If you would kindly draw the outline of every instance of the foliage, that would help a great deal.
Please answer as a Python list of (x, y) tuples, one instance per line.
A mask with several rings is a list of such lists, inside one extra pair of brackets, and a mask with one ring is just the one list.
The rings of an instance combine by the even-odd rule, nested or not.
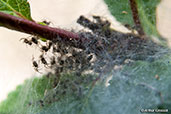
[[(136, 0), (137, 6), (138, 6), (139, 16), (144, 30), (147, 35), (152, 35), (160, 37), (156, 28), (156, 7), (160, 2), (160, 0)], [(132, 14), (129, 2), (129, 0), (104, 0), (108, 6), (109, 9), (112, 15), (116, 17), (115, 18), (123, 24), (128, 24), (132, 26), (133, 28), (134, 24), (132, 16)]]
[[(16, 90), (10, 93), (9, 94), (7, 100), (3, 101), (0, 105), (0, 114), (27, 114), (25, 113), (29, 112), (29, 104), (33, 103), (32, 102), (37, 100), (41, 98), (44, 94), (45, 90), (51, 89), (52, 85), (52, 80), (47, 80), (46, 76), (41, 78), (37, 78), (26, 80), (24, 84), (23, 85), (19, 85), (16, 89)], [(30, 100), (31, 98), (31, 102)]]
[(159, 36), (158, 32), (156, 28), (156, 7), (160, 2), (160, 0), (151, 1), (149, 0), (137, 0), (137, 3), (140, 17), (144, 30), (148, 35), (152, 35)]
[[(56, 101), (54, 99), (49, 105), (47, 102), (43, 108), (38, 101), (44, 98), (44, 93), (46, 89), (50, 90), (50, 85), (52, 84), (49, 78), (44, 77), (26, 81), (24, 85), (17, 87), (16, 91), (9, 94), (8, 99), (3, 102), (0, 106), (0, 113), (3, 114), (20, 114), (30, 114), (34, 113), (39, 114), (69, 114), (67, 113), (74, 114), (102, 114), (106, 113), (111, 114), (140, 114), (140, 110), (149, 108), (154, 109), (160, 108), (167, 109), (171, 110), (170, 108), (171, 104), (171, 95), (170, 91), (171, 83), (170, 85), (171, 79), (170, 72), (171, 64), (171, 59), (168, 55), (159, 60), (151, 62), (138, 61), (124, 66), (122, 70), (111, 72), (113, 73), (107, 74), (113, 76), (112, 80), (110, 80), (110, 84), (107, 88), (103, 83), (105, 82), (98, 82), (92, 89), (90, 84), (86, 85), (82, 83), (82, 85), (87, 88), (82, 91), (81, 95), (74, 94), (70, 92), (64, 95), (59, 92), (63, 90), (63, 88), (59, 88), (58, 94), (60, 99)], [(78, 78), (74, 75), (67, 75), (60, 81), (68, 79), (71, 82)], [(33, 102), (31, 103), (29, 107), (29, 102)], [(67, 90), (68, 92), (71, 88)]]
[[(39, 78), (35, 78), (27, 80), (24, 84), (17, 87), (15, 91), (14, 91), (9, 94), (7, 99), (0, 104), (0, 114), (69, 114), (105, 114), (103, 113), (112, 114), (141, 114), (140, 110), (149, 108), (154, 109), (160, 108), (167, 109), (171, 110), (171, 92), (170, 88), (171, 76), (170, 77), (171, 71), (171, 61), (170, 54), (168, 54), (157, 60), (145, 61), (134, 61), (121, 66), (121, 69), (112, 71), (107, 73), (103, 80), (93, 81), (98, 78), (95, 74), (91, 74), (78, 76), (74, 73), (66, 74), (68, 73), (62, 74), (61, 78), (57, 79), (53, 75), (49, 76), (43, 76)], [(160, 0), (153, 1), (143, 0), (137, 0), (138, 8), (140, 16), (145, 32), (150, 35), (158, 35), (156, 28), (155, 11), (156, 6)], [(133, 25), (133, 22), (130, 7), (128, 1), (124, 0), (105, 0), (108, 5), (111, 12), (118, 20), (124, 24), (128, 24)], [(13, 15), (31, 20), (30, 11), (29, 3), (25, 0), (19, 2), (14, 0), (4, 1), (6, 0), (0, 0), (0, 11), (2, 11)], [(106, 81), (108, 77), (113, 77), (109, 82), (109, 86), (105, 85)], [(54, 88), (55, 81), (58, 81), (57, 86), (56, 84)], [(168, 53), (171, 53), (167, 49)]]
[(30, 20), (32, 20), (30, 10), (30, 6), (27, 0), (0, 0), (0, 10), (1, 12), (5, 12), (5, 13), (13, 15), (19, 17)]
[[(116, 19), (122, 23), (123, 24), (128, 24), (133, 25), (134, 23), (132, 17), (131, 9), (129, 4), (129, 0), (105, 0), (106, 4), (107, 4), (110, 11), (113, 16), (117, 18)], [(124, 12), (125, 10), (125, 14)]]

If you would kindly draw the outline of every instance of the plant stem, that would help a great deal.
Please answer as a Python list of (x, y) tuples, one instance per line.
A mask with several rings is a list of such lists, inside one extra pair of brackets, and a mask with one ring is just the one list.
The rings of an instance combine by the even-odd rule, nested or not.
[(130, 5), (133, 17), (134, 23), (136, 27), (136, 29), (139, 34), (139, 35), (144, 36), (145, 34), (143, 28), (142, 28), (140, 19), (138, 13), (137, 5), (135, 0), (128, 0), (130, 1)]
[(59, 38), (59, 37), (63, 39), (61, 40), (67, 41), (74, 40), (79, 41), (79, 46), (77, 45), (78, 47), (82, 47), (83, 48), (82, 44), (81, 46), (83, 39), (82, 41), (78, 34), (61, 29), (57, 28), (53, 28), (51, 27), (45, 26), (35, 23), (35, 22), (24, 19), (17, 17), (1, 12), (0, 13), (0, 26), (6, 27), (6, 28), (22, 32), (43, 37), (48, 39), (49, 40), (54, 40), (55, 38)]

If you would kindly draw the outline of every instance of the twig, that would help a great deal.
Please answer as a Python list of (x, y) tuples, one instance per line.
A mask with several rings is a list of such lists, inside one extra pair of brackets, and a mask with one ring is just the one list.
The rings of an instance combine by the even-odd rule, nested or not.
[(130, 5), (133, 17), (134, 23), (136, 27), (136, 29), (139, 34), (139, 35), (144, 36), (145, 34), (143, 28), (142, 28), (140, 19), (138, 13), (137, 5), (135, 0), (128, 0), (130, 1)]
[(79, 41), (79, 45), (76, 46), (80, 47), (85, 48), (81, 45), (83, 41), (83, 39), (82, 41), (78, 34), (61, 29), (57, 28), (53, 28), (51, 27), (45, 26), (35, 23), (35, 22), (20, 18), (7, 14), (6, 14), (2, 12), (0, 12), (0, 26), (6, 27), (6, 28), (22, 32), (34, 35), (40, 36), (48, 39), (49, 40), (53, 40), (59, 36), (61, 38), (65, 41), (68, 40), (66, 41), (74, 40)]

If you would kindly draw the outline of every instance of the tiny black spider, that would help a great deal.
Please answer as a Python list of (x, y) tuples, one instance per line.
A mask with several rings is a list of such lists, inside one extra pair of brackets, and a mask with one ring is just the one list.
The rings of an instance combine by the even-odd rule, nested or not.
[(93, 57), (93, 55), (91, 55), (87, 57), (87, 60), (90, 61), (91, 61), (91, 60)]
[(38, 64), (34, 59), (33, 57), (32, 60), (33, 62), (32, 63), (35, 70), (36, 71), (40, 73), (38, 69), (39, 65), (38, 67)]
[(20, 41), (23, 40), (23, 42), (29, 45), (33, 45), (31, 44), (33, 43), (26, 38), (21, 38)]
[(32, 37), (31, 40), (33, 43), (37, 45), (38, 43), (38, 41), (36, 37)]
[(40, 60), (44, 65), (48, 65), (48, 63), (47, 62), (43, 56), (44, 55), (40, 55)]
[(56, 64), (56, 62), (55, 57), (52, 57), (51, 60), (50, 64), (52, 65), (52, 66)]
[(44, 46), (41, 47), (42, 51), (48, 52), (47, 51), (50, 49), (48, 47)]
[(58, 63), (61, 65), (65, 64), (64, 63), (64, 60), (62, 60)]
[(50, 42), (48, 44), (48, 49), (50, 49), (53, 44), (54, 43)]
[(47, 24), (45, 25), (50, 25), (51, 22), (49, 21), (44, 20), (43, 23)]

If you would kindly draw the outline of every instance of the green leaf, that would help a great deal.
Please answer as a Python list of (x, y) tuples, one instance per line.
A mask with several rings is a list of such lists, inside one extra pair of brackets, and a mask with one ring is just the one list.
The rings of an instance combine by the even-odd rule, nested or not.
[[(108, 75), (113, 75), (113, 79), (109, 81), (110, 85), (106, 87), (103, 82), (97, 82), (95, 86), (92, 87), (92, 83), (90, 84), (86, 84), (82, 82), (79, 82), (77, 76), (73, 75), (64, 75), (61, 79), (61, 85), (58, 86), (58, 93), (55, 89), (55, 93), (57, 92), (58, 99), (55, 100), (53, 93), (53, 91), (48, 92), (52, 95), (53, 100), (50, 104), (47, 102), (51, 97), (49, 96), (44, 97), (45, 90), (50, 90), (52, 86), (53, 81), (46, 77), (38, 78), (28, 81), (23, 85), (18, 87), (17, 90), (9, 94), (8, 99), (1, 103), (0, 108), (0, 113), (3, 114), (57, 114), (119, 114), (141, 114), (140, 110), (149, 108), (152, 109), (167, 109), (171, 110), (171, 82), (171, 69), (171, 60), (170, 55), (166, 55), (166, 56), (158, 60), (151, 62), (138, 61), (127, 65), (123, 66), (122, 70), (112, 72)], [(82, 89), (81, 94), (78, 94), (73, 87), (72, 83), (76, 81), (82, 85)], [(39, 102), (40, 99), (44, 99), (47, 103), (46, 102), (42, 107)], [(62, 85), (65, 85), (64, 88), (69, 87), (68, 88), (65, 94)], [(87, 76), (83, 76), (82, 79), (86, 79)], [(31, 101), (33, 105), (27, 105)], [(158, 74), (159, 78), (156, 77)], [(74, 89), (74, 93), (72, 89)]]
[(139, 14), (141, 21), (143, 27), (145, 32), (149, 35), (152, 35), (159, 36), (159, 34), (156, 28), (156, 8), (158, 4), (159, 4), (161, 0), (153, 0), (155, 1), (147, 0), (137, 0), (138, 10), (139, 10)]
[[(32, 104), (32, 102), (40, 100), (43, 96), (45, 91), (51, 89), (52, 85), (52, 80), (49, 79), (43, 76), (42, 78), (37, 78), (26, 80), (24, 84), (22, 85), (17, 86), (16, 90), (10, 93), (9, 94), (7, 100), (6, 100), (1, 103), (0, 104), (0, 114), (26, 114), (32, 109), (30, 105)], [(35, 108), (34, 112), (36, 110)]]
[(30, 7), (30, 6), (27, 0), (0, 0), (0, 11), (8, 14), (16, 16), (22, 18), (30, 20), (32, 20), (31, 16)]
[[(167, 56), (159, 60), (153, 61), (155, 62), (150, 62), (138, 61), (130, 65), (125, 65), (121, 71), (116, 71), (112, 72), (113, 78), (110, 82), (110, 86), (106, 87), (101, 84), (97, 84), (93, 89), (88, 91), (86, 97), (78, 99), (71, 97), (67, 97), (63, 100), (61, 102), (57, 102), (39, 112), (38, 114), (57, 114), (55, 113), (62, 114), (104, 114), (141, 114), (140, 110), (143, 109), (159, 109), (157, 108), (167, 109), (171, 110), (171, 89), (170, 91), (171, 83), (171, 75), (170, 77), (171, 71), (168, 69), (171, 69), (171, 58)], [(155, 75), (157, 75), (161, 78), (156, 79)]]
[[(159, 34), (156, 28), (156, 8), (157, 6), (160, 2), (160, 0), (135, 0), (137, 4), (138, 8), (139, 15), (141, 23), (145, 33), (149, 36), (153, 35), (157, 37), (163, 44), (164, 42), (164, 41), (162, 37)], [(134, 25), (132, 14), (130, 6), (129, 0), (104, 0), (106, 4), (107, 4), (110, 11), (113, 16), (119, 21), (123, 24), (127, 24), (133, 27)]]
[(133, 22), (131, 9), (129, 4), (129, 0), (104, 0), (108, 6), (109, 9), (112, 15), (119, 21), (123, 24), (127, 24), (131, 25), (135, 24)]

